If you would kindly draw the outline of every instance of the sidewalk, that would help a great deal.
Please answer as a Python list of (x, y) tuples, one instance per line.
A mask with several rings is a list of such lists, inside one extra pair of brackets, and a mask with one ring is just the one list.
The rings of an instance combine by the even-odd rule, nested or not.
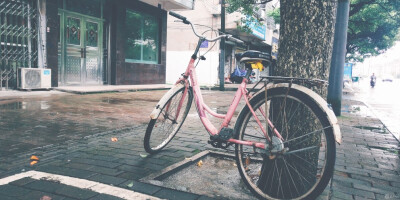
[[(144, 198), (152, 198), (144, 195), (165, 199), (225, 199), (220, 196), (208, 196), (182, 191), (139, 181), (144, 177), (162, 170), (174, 164), (205, 150), (215, 150), (207, 143), (208, 137), (193, 108), (181, 130), (171, 143), (161, 153), (154, 155), (147, 155), (143, 148), (143, 139), (149, 113), (165, 91), (150, 91), (92, 94), (82, 95), (59, 93), (43, 97), (36, 96), (20, 98), (7, 98), (7, 101), (0, 101), (0, 199), (39, 199), (46, 196), (56, 199), (121, 199), (123, 193), (131, 192)], [(400, 199), (400, 169), (399, 144), (394, 138), (360, 101), (343, 100), (343, 115), (339, 117), (343, 138), (343, 144), (337, 146), (337, 157), (333, 181), (319, 199)], [(229, 107), (234, 91), (203, 91), (204, 98), (209, 107), (224, 112)], [(22, 178), (2, 183), (3, 177), (18, 176)], [(38, 163), (31, 166), (30, 155), (39, 157)], [(50, 179), (43, 179), (43, 172), (55, 176)], [(88, 187), (79, 188), (72, 183), (77, 181)], [(120, 190), (119, 195), (105, 192), (110, 190)], [(107, 190), (95, 190), (94, 184), (97, 188), (112, 187)], [(30, 178), (25, 173), (36, 174)], [(114, 143), (110, 138), (118, 138)], [(64, 180), (65, 177), (77, 178)]]

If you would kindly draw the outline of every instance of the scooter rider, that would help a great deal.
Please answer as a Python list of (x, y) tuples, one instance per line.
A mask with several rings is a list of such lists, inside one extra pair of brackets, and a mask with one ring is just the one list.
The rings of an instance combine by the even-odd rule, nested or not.
[(369, 78), (371, 79), (370, 82), (371, 87), (374, 87), (376, 82), (376, 77), (374, 73), (373, 73), (371, 77)]

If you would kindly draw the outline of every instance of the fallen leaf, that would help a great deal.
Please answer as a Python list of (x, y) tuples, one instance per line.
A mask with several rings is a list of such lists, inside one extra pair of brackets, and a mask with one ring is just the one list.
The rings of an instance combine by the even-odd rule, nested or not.
[(37, 156), (33, 155), (32, 155), (30, 159), (33, 160), (34, 160), (38, 161), (39, 159)]
[(112, 138), (111, 139), (112, 142), (117, 142), (119, 140), (115, 137), (114, 137)]
[(130, 182), (127, 186), (127, 187), (132, 188), (133, 186), (133, 182)]
[(203, 165), (203, 161), (201, 160), (197, 162), (197, 166), (200, 167)]
[(245, 165), (248, 166), (250, 165), (250, 161), (251, 161), (249, 156), (247, 156), (245, 161)]
[(143, 158), (146, 158), (148, 156), (145, 154), (141, 154), (139, 155)]
[(29, 164), (32, 166), (38, 163), (38, 161), (33, 161)]
[(52, 198), (48, 196), (44, 196), (39, 199), (41, 200), (52, 200)]

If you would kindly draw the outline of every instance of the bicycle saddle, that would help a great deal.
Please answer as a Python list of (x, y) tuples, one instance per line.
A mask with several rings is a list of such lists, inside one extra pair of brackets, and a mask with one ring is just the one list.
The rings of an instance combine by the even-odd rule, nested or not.
[(240, 62), (244, 62), (249, 61), (247, 62), (255, 61), (259, 61), (259, 60), (267, 62), (269, 64), (271, 61), (271, 55), (268, 53), (253, 50), (249, 50), (244, 52), (235, 54), (236, 59)]

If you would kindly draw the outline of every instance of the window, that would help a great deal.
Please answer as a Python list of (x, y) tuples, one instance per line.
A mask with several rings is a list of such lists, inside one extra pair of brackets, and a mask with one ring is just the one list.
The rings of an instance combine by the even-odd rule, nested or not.
[(127, 34), (125, 46), (125, 61), (128, 62), (144, 63), (157, 64), (159, 59), (159, 23), (156, 17), (135, 11), (127, 10), (126, 15), (126, 34)]

